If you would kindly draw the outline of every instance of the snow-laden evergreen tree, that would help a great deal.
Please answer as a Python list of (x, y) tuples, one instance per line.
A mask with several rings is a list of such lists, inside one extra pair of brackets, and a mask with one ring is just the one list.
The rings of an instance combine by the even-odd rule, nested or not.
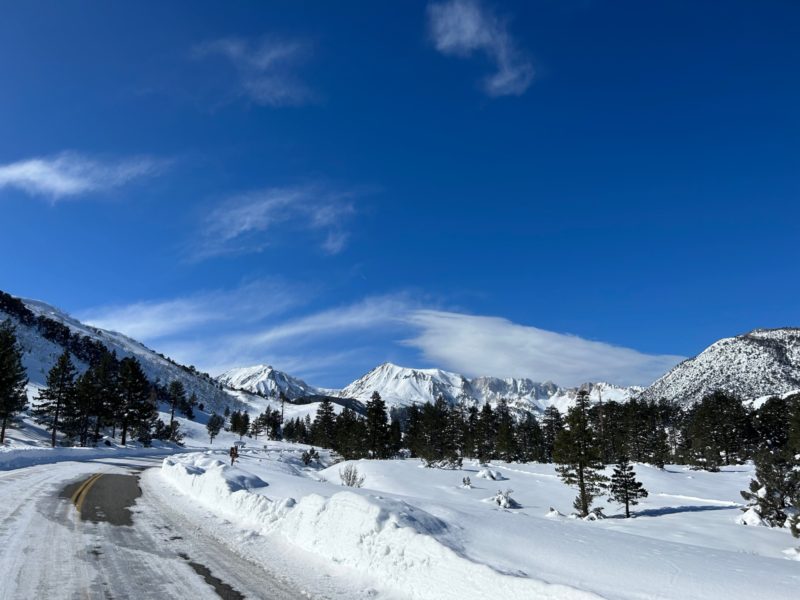
[(630, 507), (638, 504), (639, 499), (646, 498), (648, 493), (641, 482), (637, 481), (633, 466), (627, 459), (623, 457), (614, 468), (609, 487), (610, 497), (609, 502), (613, 501), (625, 506), (625, 514), (626, 518), (630, 518)]
[(554, 455), (554, 460), (558, 465), (555, 469), (565, 484), (577, 488), (578, 493), (573, 506), (581, 517), (588, 517), (593, 499), (603, 493), (608, 479), (602, 473), (604, 466), (600, 459), (600, 454), (595, 434), (590, 425), (589, 416), (589, 393), (582, 389), (578, 394), (574, 406), (569, 409), (565, 422), (566, 426), (559, 434), (556, 440)]
[(14, 328), (10, 320), (5, 320), (0, 326), (0, 444), (4, 443), (7, 426), (18, 413), (25, 409), (27, 399), (26, 388), (28, 381), (22, 362), (22, 351), (18, 344)]
[(72, 402), (75, 386), (76, 370), (68, 351), (64, 351), (59, 357), (48, 373), (45, 387), (39, 393), (40, 402), (34, 413), (46, 422), (51, 433), (51, 446), (56, 447), (57, 432), (61, 429), (61, 421), (65, 407)]
[(336, 432), (335, 428), (336, 424), (336, 416), (331, 401), (326, 397), (318, 406), (312, 429), (312, 437), (315, 444), (323, 448), (333, 448)]
[(376, 390), (366, 404), (366, 418), (367, 450), (371, 457), (381, 459), (389, 458), (390, 454), (390, 445), (388, 415), (385, 402)]
[(783, 449), (788, 445), (791, 422), (791, 409), (787, 400), (779, 397), (773, 397), (767, 399), (755, 412), (753, 416), (753, 424), (756, 436), (760, 446), (769, 450)]
[(225, 421), (224, 417), (219, 415), (215, 413), (212, 413), (207, 422), (206, 427), (210, 440), (210, 444), (213, 444), (213, 440), (219, 433), (221, 431)]
[(749, 490), (742, 491), (741, 495), (766, 523), (772, 527), (783, 527), (788, 517), (787, 509), (791, 507), (795, 495), (800, 482), (800, 472), (794, 470), (797, 462), (788, 451), (771, 451), (765, 449), (756, 456), (755, 462), (756, 472), (749, 485)]

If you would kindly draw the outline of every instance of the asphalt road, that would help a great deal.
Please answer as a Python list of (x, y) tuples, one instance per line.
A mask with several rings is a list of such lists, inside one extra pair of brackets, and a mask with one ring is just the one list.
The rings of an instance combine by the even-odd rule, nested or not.
[(207, 598), (289, 600), (309, 597), (262, 566), (247, 561), (227, 547), (204, 533), (200, 527), (154, 495), (143, 495), (138, 479), (142, 469), (161, 462), (153, 459), (136, 459), (127, 464), (95, 462), (43, 465), (0, 474), (0, 589), (0, 599), (30, 599), (117, 598), (184, 598), (199, 600)]

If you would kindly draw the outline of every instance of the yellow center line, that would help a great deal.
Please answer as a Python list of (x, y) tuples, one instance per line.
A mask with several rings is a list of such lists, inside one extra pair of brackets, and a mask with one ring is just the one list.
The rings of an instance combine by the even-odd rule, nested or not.
[(98, 473), (86, 480), (73, 495), (71, 499), (78, 512), (80, 512), (84, 501), (89, 490), (100, 477), (102, 477), (103, 473)]

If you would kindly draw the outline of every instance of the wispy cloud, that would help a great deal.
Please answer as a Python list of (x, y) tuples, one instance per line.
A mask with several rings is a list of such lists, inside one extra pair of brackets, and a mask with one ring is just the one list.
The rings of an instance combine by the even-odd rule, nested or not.
[(476, 53), (484, 53), (495, 65), (497, 71), (483, 80), (483, 89), (488, 96), (522, 95), (534, 80), (534, 69), (530, 60), (519, 47), (508, 31), (507, 23), (481, 4), (478, 0), (449, 0), (428, 5), (428, 22), (430, 35), (437, 50), (446, 55), (460, 57), (469, 57)]
[(206, 59), (212, 57), (222, 57), (236, 70), (237, 82), (236, 95), (246, 97), (257, 104), (276, 107), (283, 106), (296, 106), (315, 101), (315, 94), (295, 73), (298, 67), (309, 59), (312, 53), (312, 46), (304, 41), (265, 37), (258, 41), (254, 41), (239, 37), (229, 37), (209, 41), (195, 46), (192, 51), (192, 56), (197, 59)]
[(267, 281), (248, 284), (232, 290), (218, 290), (167, 300), (135, 303), (127, 306), (105, 307), (84, 312), (80, 317), (97, 326), (119, 331), (147, 342), (177, 360), (215, 374), (237, 366), (268, 363), (317, 385), (342, 386), (367, 370), (387, 360), (413, 367), (435, 366), (472, 376), (522, 377), (572, 386), (587, 382), (606, 381), (621, 385), (647, 385), (680, 361), (683, 356), (643, 353), (637, 350), (515, 323), (501, 317), (473, 315), (431, 308), (435, 304), (407, 292), (382, 295), (316, 310), (303, 310), (304, 302), (320, 303), (318, 291), (299, 290), (284, 283)]
[(134, 180), (158, 174), (165, 168), (167, 162), (149, 157), (136, 157), (113, 161), (105, 161), (76, 153), (65, 152), (52, 156), (38, 157), (0, 165), (0, 188), (11, 187), (22, 190), (29, 194), (48, 197), (54, 201), (73, 196), (120, 187)]
[(676, 355), (651, 355), (627, 348), (514, 323), (504, 318), (472, 315), (434, 310), (418, 310), (409, 314), (407, 322), (418, 330), (417, 334), (405, 342), (421, 351), (428, 361), (471, 376), (488, 375), (503, 377), (525, 377), (538, 381), (550, 380), (562, 385), (577, 385), (587, 382), (605, 381), (622, 385), (642, 385), (649, 384), (684, 358)]
[(78, 318), (93, 326), (120, 332), (139, 340), (156, 340), (187, 332), (193, 336), (200, 334), (203, 328), (231, 322), (237, 328), (259, 321), (268, 316), (278, 314), (293, 306), (301, 305), (303, 293), (299, 286), (290, 286), (278, 281), (253, 281), (231, 290), (213, 290), (171, 299), (135, 302), (130, 304), (95, 307), (79, 313)]
[(220, 255), (248, 253), (262, 250), (277, 238), (276, 234), (279, 229), (310, 232), (322, 237), (319, 247), (328, 254), (337, 254), (345, 248), (349, 235), (346, 227), (355, 210), (353, 202), (354, 192), (329, 191), (320, 186), (304, 186), (280, 188), (270, 188), (236, 196), (223, 202), (209, 212), (205, 219), (199, 241), (192, 249), (193, 259), (198, 260)]

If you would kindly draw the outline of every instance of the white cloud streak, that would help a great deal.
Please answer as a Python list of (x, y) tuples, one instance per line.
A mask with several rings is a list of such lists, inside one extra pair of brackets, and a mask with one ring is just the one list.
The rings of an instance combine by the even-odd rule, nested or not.
[(84, 311), (78, 315), (80, 319), (90, 325), (123, 333), (135, 339), (150, 341), (185, 333), (194, 335), (204, 327), (232, 322), (237, 327), (259, 321), (268, 316), (280, 313), (291, 307), (302, 303), (302, 290), (296, 286), (292, 288), (276, 281), (255, 281), (232, 290), (216, 290), (160, 301), (143, 301), (130, 304), (98, 307)]
[(538, 381), (550, 380), (562, 385), (572, 386), (588, 382), (606, 381), (621, 385), (645, 385), (650, 383), (684, 358), (676, 355), (650, 355), (628, 348), (517, 324), (500, 317), (477, 316), (434, 310), (421, 310), (410, 313), (408, 323), (418, 329), (418, 334), (404, 343), (419, 349), (430, 362), (471, 376), (488, 375), (503, 377), (525, 377)]
[(261, 251), (275, 239), (274, 234), (281, 229), (312, 232), (322, 236), (319, 246), (326, 254), (338, 254), (345, 248), (349, 235), (346, 229), (347, 223), (355, 211), (351, 193), (327, 191), (317, 186), (302, 186), (283, 188), (270, 188), (237, 196), (224, 201), (207, 215), (198, 245), (194, 248), (193, 259), (198, 260), (226, 254), (239, 254)]
[(497, 17), (477, 0), (450, 0), (445, 2), (432, 3), (428, 7), (428, 23), (430, 35), (436, 49), (444, 55), (466, 58), (476, 53), (483, 53), (496, 65), (496, 72), (484, 79), (483, 88), (486, 94), (493, 97), (523, 94), (534, 81), (534, 69), (530, 60), (518, 47), (516, 42), (509, 33), (505, 22)]
[(32, 158), (11, 163), (0, 165), (0, 188), (11, 187), (22, 190), (31, 195), (48, 197), (54, 201), (72, 196), (118, 188), (134, 180), (158, 174), (166, 166), (166, 162), (148, 157), (137, 157), (114, 161), (103, 161), (76, 153), (64, 152), (53, 156)]
[(647, 385), (683, 359), (680, 355), (646, 354), (633, 349), (514, 323), (501, 317), (473, 315), (425, 308), (408, 293), (368, 297), (360, 301), (288, 318), (309, 295), (308, 290), (297, 290), (276, 282), (255, 282), (230, 291), (214, 291), (158, 302), (144, 302), (87, 311), (80, 317), (94, 325), (115, 330), (145, 341), (157, 340), (159, 349), (179, 361), (216, 374), (233, 367), (266, 362), (318, 385), (344, 384), (342, 373), (360, 372), (399, 355), (418, 351), (417, 359), (403, 360), (407, 366), (435, 366), (471, 376), (524, 377), (537, 381), (551, 381), (568, 387), (588, 382), (606, 381), (620, 385)]
[(272, 38), (264, 38), (259, 41), (253, 41), (238, 37), (230, 37), (209, 41), (193, 47), (192, 56), (197, 59), (205, 59), (216, 56), (226, 59), (237, 72), (237, 95), (246, 97), (256, 104), (275, 107), (304, 105), (315, 100), (315, 93), (293, 74), (297, 67), (311, 56), (311, 46), (303, 41)]

